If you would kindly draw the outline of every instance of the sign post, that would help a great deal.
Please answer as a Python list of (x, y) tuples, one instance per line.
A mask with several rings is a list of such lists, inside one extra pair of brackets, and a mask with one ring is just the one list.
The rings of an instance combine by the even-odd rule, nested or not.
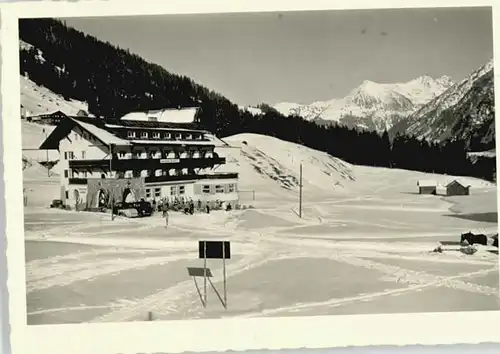
[[(49, 151), (50, 150), (46, 149), (46, 164), (47, 172), (47, 176), (50, 177), (49, 159)], [(46, 128), (43, 128), (43, 132), (45, 136), (45, 141), (47, 138), (47, 133), (45, 129)]]
[(225, 252), (225, 248), (223, 245), (222, 250), (223, 269), (223, 277), (224, 295), (224, 306), (227, 311), (227, 297), (226, 278), (226, 269)]
[[(112, 166), (113, 154), (113, 144), (110, 144), (109, 147), (109, 153), (110, 157), (109, 164), (110, 175), (110, 179), (112, 178), (113, 170)], [(114, 218), (114, 192), (113, 194), (109, 196), (111, 200), (110, 199), (111, 205), (111, 219), (113, 222)]]
[[(210, 283), (210, 284), (219, 298), (224, 308), (227, 310), (227, 287), (226, 264), (226, 259), (231, 259), (230, 241), (199, 241), (199, 259), (203, 258), (204, 262), (203, 272), (204, 280), (204, 307), (206, 307), (207, 295), (207, 279)], [(210, 278), (211, 275), (207, 275), (207, 270), (210, 274), (210, 270), (207, 267), (207, 259), (222, 259), (223, 275), (223, 280), (224, 292), (223, 299), (215, 288)]]
[(203, 242), (203, 249), (204, 267), (204, 307), (206, 307), (207, 301), (207, 247), (206, 242)]

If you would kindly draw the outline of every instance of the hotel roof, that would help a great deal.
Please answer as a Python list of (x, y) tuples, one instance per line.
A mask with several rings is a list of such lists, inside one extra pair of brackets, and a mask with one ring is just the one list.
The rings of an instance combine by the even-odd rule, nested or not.
[(127, 114), (120, 118), (121, 121), (130, 121), (171, 123), (186, 124), (190, 124), (195, 122), (196, 116), (198, 109), (197, 107), (187, 107), (189, 108), (168, 109), (156, 110), (152, 110), (144, 112), (132, 112)]
[(163, 130), (169, 129), (207, 133), (203, 130), (179, 128), (181, 126), (186, 127), (185, 123), (158, 122), (146, 121), (118, 120), (114, 120), (107, 122), (99, 118), (77, 116), (67, 117), (62, 120), (41, 145), (39, 149), (48, 149), (46, 150), (58, 149), (60, 140), (64, 138), (76, 125), (97, 139), (102, 145), (107, 146), (112, 144), (118, 146), (125, 146), (145, 144), (176, 145), (197, 145), (214, 146), (213, 141), (179, 141), (177, 140), (139, 139), (128, 140), (115, 135), (114, 129), (125, 128), (145, 128)]

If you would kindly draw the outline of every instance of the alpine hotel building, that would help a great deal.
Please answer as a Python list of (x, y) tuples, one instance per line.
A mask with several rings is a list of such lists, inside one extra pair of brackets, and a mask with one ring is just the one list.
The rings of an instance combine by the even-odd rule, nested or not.
[(215, 152), (216, 139), (207, 132), (197, 129), (196, 118), (197, 108), (181, 108), (144, 112), (130, 113), (119, 119), (107, 120), (97, 118), (74, 116), (63, 118), (39, 148), (45, 150), (58, 149), (60, 157), (61, 198), (65, 204), (72, 206), (85, 203), (88, 178), (101, 179), (106, 178), (117, 179), (143, 177), (145, 184), (145, 200), (153, 200), (182, 198), (205, 202), (219, 200), (237, 204), (238, 198), (237, 187), (238, 173), (215, 173), (213, 168), (225, 164), (226, 160)]

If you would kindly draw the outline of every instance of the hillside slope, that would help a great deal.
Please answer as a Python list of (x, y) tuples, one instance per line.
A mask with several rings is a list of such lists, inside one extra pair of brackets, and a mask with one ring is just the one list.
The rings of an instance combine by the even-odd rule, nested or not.
[(241, 184), (247, 188), (256, 191), (260, 194), (264, 191), (272, 191), (285, 197), (296, 194), (299, 188), (300, 174), (300, 164), (302, 164), (303, 178), (303, 186), (308, 189), (308, 193), (316, 193), (320, 195), (326, 191), (333, 193), (345, 193), (354, 182), (355, 178), (351, 165), (326, 153), (311, 149), (301, 145), (284, 141), (273, 137), (257, 134), (245, 133), (236, 135), (223, 139), (227, 146), (221, 145), (216, 148), (217, 153), (226, 157), (227, 163), (217, 168), (214, 172), (236, 172), (240, 173)]

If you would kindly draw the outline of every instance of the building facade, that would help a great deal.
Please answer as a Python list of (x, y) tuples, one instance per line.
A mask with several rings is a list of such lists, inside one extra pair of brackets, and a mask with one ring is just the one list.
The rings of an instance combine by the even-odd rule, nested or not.
[(61, 199), (70, 206), (86, 203), (87, 185), (89, 179), (116, 179), (143, 178), (145, 182), (145, 199), (158, 201), (191, 200), (195, 202), (223, 201), (236, 204), (238, 200), (238, 173), (215, 173), (213, 169), (226, 163), (225, 158), (218, 155), (215, 151), (215, 144), (206, 131), (199, 130), (195, 122), (196, 108), (172, 109), (150, 112), (140, 112), (124, 116), (120, 119), (106, 120), (81, 116), (67, 117), (62, 120), (42, 144), (39, 149), (58, 149), (60, 156)]

